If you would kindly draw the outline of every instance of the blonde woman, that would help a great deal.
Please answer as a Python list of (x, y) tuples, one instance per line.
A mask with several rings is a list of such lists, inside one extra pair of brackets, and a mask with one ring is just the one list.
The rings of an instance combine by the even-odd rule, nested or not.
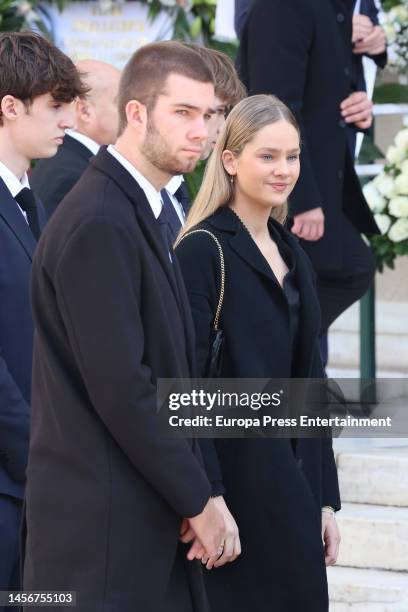
[[(225, 334), (225, 350), (221, 375), (227, 378), (302, 378), (323, 376), (318, 344), (319, 312), (311, 266), (296, 239), (281, 225), (286, 216), (287, 200), (300, 174), (300, 134), (295, 119), (287, 107), (274, 96), (259, 95), (245, 99), (236, 106), (229, 116), (210, 159), (202, 185), (176, 247), (190, 301), (196, 332), (196, 352), (201, 376), (206, 374), (210, 332), (217, 306), (220, 287), (220, 260), (217, 245), (206, 233), (189, 233), (198, 227), (209, 231), (216, 236), (223, 250), (226, 274), (225, 292), (220, 324)], [(202, 448), (207, 471), (213, 486), (213, 494), (224, 514), (229, 534), (225, 542), (224, 554), (233, 560), (242, 551), (235, 562), (205, 573), (212, 612), (328, 612), (326, 565), (336, 563), (339, 539), (334, 513), (340, 506), (336, 468), (330, 441), (317, 439), (223, 439), (203, 443)], [(203, 558), (208, 569), (218, 563)]]

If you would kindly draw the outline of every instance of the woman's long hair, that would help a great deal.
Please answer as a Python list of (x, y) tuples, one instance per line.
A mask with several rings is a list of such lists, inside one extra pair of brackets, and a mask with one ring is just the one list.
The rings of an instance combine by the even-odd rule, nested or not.
[[(300, 136), (300, 130), (295, 118), (287, 106), (275, 96), (269, 95), (256, 95), (244, 99), (234, 107), (227, 119), (220, 134), (212, 154), (207, 164), (202, 184), (185, 223), (176, 242), (176, 246), (182, 236), (212, 214), (219, 208), (230, 203), (233, 198), (234, 190), (230, 175), (225, 170), (222, 159), (222, 155), (225, 150), (229, 150), (238, 156), (261, 128), (284, 119), (296, 129)], [(283, 222), (287, 214), (287, 206), (272, 209), (271, 215), (280, 222)]]

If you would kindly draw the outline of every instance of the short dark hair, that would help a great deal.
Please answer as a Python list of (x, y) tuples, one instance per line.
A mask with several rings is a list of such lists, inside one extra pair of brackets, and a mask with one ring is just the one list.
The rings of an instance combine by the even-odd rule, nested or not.
[[(70, 58), (39, 34), (32, 32), (5, 32), (0, 34), (0, 101), (7, 95), (11, 95), (29, 105), (36, 97), (48, 93), (58, 102), (71, 102), (78, 96), (84, 95), (89, 90), (82, 81), (79, 72)], [(0, 126), (3, 123), (0, 110)]]
[(239, 78), (237, 71), (232, 60), (227, 54), (216, 49), (208, 48), (192, 43), (183, 43), (188, 47), (194, 49), (207, 62), (213, 73), (214, 79), (215, 95), (225, 103), (229, 110), (247, 96), (246, 88)]
[(163, 93), (166, 82), (170, 74), (177, 74), (204, 83), (214, 83), (213, 75), (208, 65), (196, 52), (177, 41), (163, 41), (146, 45), (136, 51), (125, 66), (120, 81), (118, 97), (119, 123), (119, 136), (127, 125), (126, 106), (130, 100), (137, 100), (146, 106), (150, 112), (154, 108), (158, 96)]

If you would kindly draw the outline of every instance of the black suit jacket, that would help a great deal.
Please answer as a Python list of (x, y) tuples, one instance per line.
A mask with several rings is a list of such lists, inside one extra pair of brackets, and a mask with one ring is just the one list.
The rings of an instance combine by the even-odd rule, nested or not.
[[(29, 413), (33, 339), (34, 330), (31, 313), (29, 295), (29, 283), (32, 260), (36, 241), (15, 201), (4, 182), (0, 178), (0, 493), (23, 499), (24, 492), (25, 470), (27, 461), (29, 432)], [(41, 228), (45, 222), (45, 213), (38, 201), (39, 220)]]
[(158, 378), (190, 377), (193, 366), (193, 325), (177, 263), (171, 264), (158, 225), (143, 191), (125, 169), (103, 148), (49, 221), (40, 240), (33, 267), (32, 296), (34, 317), (38, 331), (34, 348), (31, 437), (27, 489), (27, 547), (24, 586), (31, 591), (46, 585), (50, 589), (63, 588), (78, 591), (78, 612), (98, 612), (102, 609), (126, 612), (189, 612), (193, 609), (206, 610), (199, 566), (186, 562), (185, 553), (177, 552), (181, 518), (200, 514), (211, 493), (197, 444), (191, 440), (166, 438), (158, 432), (156, 387)]
[(66, 194), (70, 191), (86, 169), (93, 154), (87, 147), (70, 136), (66, 135), (55, 156), (45, 159), (39, 160), (36, 164), (30, 177), (30, 184), (45, 206), (48, 218), (50, 217)]
[(353, 164), (348, 144), (346, 124), (340, 115), (340, 104), (352, 92), (351, 69), (352, 54), (351, 41), (352, 13), (354, 3), (350, 0), (255, 0), (243, 30), (239, 60), (239, 68), (242, 79), (250, 94), (265, 93), (275, 94), (291, 107), (300, 124), (302, 136), (301, 175), (290, 200), (291, 213), (296, 214), (321, 206), (325, 215), (325, 235), (317, 242), (304, 241), (303, 245), (317, 270), (336, 270), (342, 267), (342, 237), (338, 230), (344, 210), (360, 232), (370, 234), (378, 231), (371, 212), (363, 195)]

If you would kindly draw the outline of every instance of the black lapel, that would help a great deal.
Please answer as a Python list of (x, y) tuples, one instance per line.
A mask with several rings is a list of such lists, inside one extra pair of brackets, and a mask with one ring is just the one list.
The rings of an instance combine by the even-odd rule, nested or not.
[(300, 317), (301, 327), (299, 335), (298, 348), (296, 360), (298, 375), (303, 377), (308, 375), (310, 367), (311, 359), (320, 330), (320, 307), (315, 286), (315, 274), (311, 267), (311, 263), (307, 260), (307, 256), (294, 238), (290, 236), (292, 243), (292, 249), (295, 255), (296, 261), (296, 277), (300, 298), (300, 304), (301, 308)]
[(26, 252), (30, 260), (32, 261), (34, 250), (36, 246), (36, 241), (21, 211), (20, 211), (17, 203), (11, 195), (3, 180), (0, 177), (0, 215), (11, 230)]
[(229, 207), (221, 207), (212, 218), (206, 220), (219, 229), (234, 233), (229, 241), (231, 248), (254, 269), (276, 284), (279, 284), (269, 265), (250, 235), (248, 231), (242, 223), (237, 215)]
[(194, 366), (195, 362), (195, 337), (194, 324), (189, 304), (189, 301), (181, 271), (176, 255), (172, 253), (173, 261), (173, 267), (179, 292), (180, 298), (179, 304), (181, 309), (185, 332), (186, 340), (186, 349), (188, 361), (189, 364), (193, 364), (191, 374), (192, 377), (195, 370)]
[(258, 272), (265, 276), (275, 284), (278, 282), (266, 260), (251, 237), (246, 228), (242, 226), (232, 239), (230, 239), (230, 244), (233, 250), (253, 268)]
[(172, 263), (170, 262), (169, 255), (165, 247), (158, 223), (154, 216), (149, 203), (144, 192), (135, 180), (125, 168), (107, 151), (106, 147), (102, 147), (98, 153), (91, 161), (91, 165), (108, 176), (126, 196), (133, 206), (135, 211), (136, 216), (143, 233), (151, 248), (159, 260), (166, 274), (169, 283), (173, 292), (182, 315), (183, 315), (183, 309), (174, 271)]

